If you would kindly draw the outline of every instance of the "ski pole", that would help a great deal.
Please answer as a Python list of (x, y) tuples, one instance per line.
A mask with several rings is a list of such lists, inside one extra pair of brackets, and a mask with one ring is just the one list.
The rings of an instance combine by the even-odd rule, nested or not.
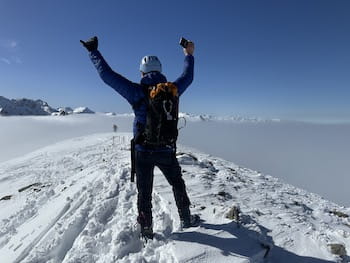
[(133, 138), (131, 141), (131, 182), (133, 182), (136, 180), (134, 179), (135, 177), (136, 172), (135, 167), (135, 142)]

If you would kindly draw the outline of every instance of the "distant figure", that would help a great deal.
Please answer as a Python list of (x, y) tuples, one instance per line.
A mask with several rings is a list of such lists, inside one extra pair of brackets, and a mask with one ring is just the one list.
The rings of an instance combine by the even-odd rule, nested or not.
[(157, 56), (146, 56), (142, 58), (140, 65), (141, 79), (140, 84), (132, 82), (111, 69), (98, 50), (98, 40), (96, 36), (85, 42), (81, 40), (82, 45), (89, 51), (90, 58), (103, 81), (114, 89), (130, 103), (133, 109), (135, 116), (133, 128), (134, 136), (132, 143), (136, 155), (132, 155), (132, 163), (135, 163), (138, 194), (138, 216), (137, 221), (141, 227), (141, 235), (145, 238), (153, 238), (152, 217), (152, 194), (154, 171), (155, 165), (161, 170), (172, 187), (182, 227), (187, 228), (198, 224), (199, 216), (191, 216), (189, 207), (190, 203), (182, 176), (181, 169), (176, 157), (176, 143), (178, 132), (177, 128), (178, 116), (178, 99), (193, 81), (194, 61), (194, 46), (193, 42), (182, 39), (183, 50), (185, 55), (183, 74), (173, 82), (168, 82), (165, 76), (161, 73), (162, 69), (161, 63)]
[(59, 111), (59, 116), (66, 116), (67, 115), (66, 111), (62, 110)]
[(115, 123), (113, 126), (113, 130), (116, 134), (118, 127)]

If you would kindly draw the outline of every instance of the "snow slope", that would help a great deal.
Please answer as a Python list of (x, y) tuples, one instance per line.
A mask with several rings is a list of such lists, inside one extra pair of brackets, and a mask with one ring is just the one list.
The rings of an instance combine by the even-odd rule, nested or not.
[[(329, 244), (342, 244), (349, 252), (350, 246), (350, 211), (320, 197), (283, 183), (276, 179), (180, 145), (178, 155), (192, 204), (192, 212), (200, 214), (204, 221), (200, 227), (183, 231), (179, 230), (179, 220), (170, 187), (163, 176), (156, 170), (153, 195), (154, 229), (158, 233), (156, 239), (145, 244), (138, 239), (139, 231), (136, 225), (136, 185), (130, 182), (129, 144), (130, 134), (119, 134), (105, 133), (71, 139), (41, 149), (26, 156), (2, 163), (0, 167), (0, 226), (0, 262), (198, 262), (260, 262), (267, 252), (267, 262), (349, 262), (348, 256), (338, 257), (330, 252)], [(241, 211), (239, 223), (225, 217), (232, 206), (239, 206)]]

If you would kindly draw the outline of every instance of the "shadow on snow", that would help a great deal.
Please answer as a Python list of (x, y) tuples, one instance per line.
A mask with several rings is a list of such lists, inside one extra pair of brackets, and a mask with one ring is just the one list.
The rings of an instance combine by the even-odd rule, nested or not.
[[(172, 239), (180, 241), (184, 241), (193, 243), (197, 243), (219, 249), (224, 256), (242, 256), (250, 258), (260, 252), (268, 250), (267, 245), (271, 248), (266, 258), (266, 262), (281, 262), (282, 258), (284, 263), (324, 263), (335, 262), (306, 256), (300, 256), (281, 247), (275, 245), (271, 237), (266, 235), (271, 231), (256, 223), (261, 233), (248, 229), (238, 225), (234, 221), (226, 224), (210, 224), (202, 223), (200, 227), (210, 230), (216, 230), (218, 234), (224, 231), (231, 234), (234, 237), (224, 237), (198, 232), (178, 232), (172, 236)], [(246, 220), (250, 220), (250, 223), (255, 221), (249, 217), (246, 216)]]

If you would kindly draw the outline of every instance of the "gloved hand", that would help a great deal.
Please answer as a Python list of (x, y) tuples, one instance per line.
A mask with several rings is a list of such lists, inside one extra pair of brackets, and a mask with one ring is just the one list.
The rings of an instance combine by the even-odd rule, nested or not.
[(194, 43), (191, 41), (189, 41), (186, 47), (187, 48), (183, 48), (184, 54), (187, 55), (193, 55), (194, 51)]
[(98, 46), (98, 38), (95, 36), (91, 38), (85, 42), (86, 41), (80, 40), (80, 41), (85, 48), (89, 51), (93, 51), (97, 50)]

